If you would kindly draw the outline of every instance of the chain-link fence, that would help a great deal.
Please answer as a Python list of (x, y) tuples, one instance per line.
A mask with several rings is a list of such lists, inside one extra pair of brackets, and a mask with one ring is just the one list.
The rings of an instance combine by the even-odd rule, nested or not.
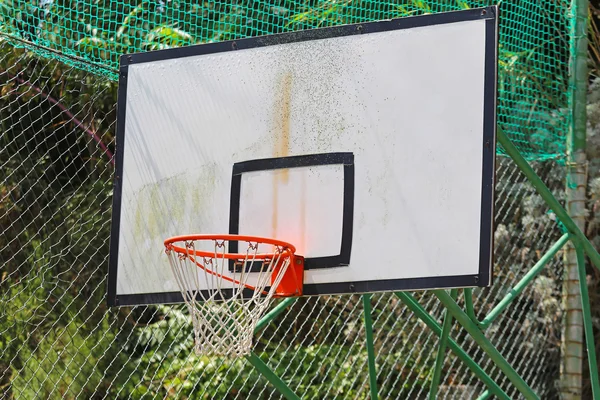
[[(47, 9), (49, 15), (69, 5), (51, 2), (29, 3), (3, 3), (4, 31), (11, 39), (0, 42), (0, 364), (0, 397), (10, 399), (69, 398), (216, 398), (278, 398), (282, 396), (245, 360), (210, 359), (193, 355), (193, 332), (184, 306), (157, 306), (108, 309), (105, 300), (111, 215), (116, 89), (111, 73), (98, 73), (98, 68), (114, 68), (117, 54), (126, 50), (148, 50), (141, 45), (152, 31), (156, 42), (164, 46), (179, 45), (180, 36), (157, 29), (168, 25), (157, 10), (162, 6), (177, 17), (174, 7), (186, 3), (165, 1), (150, 5), (113, 2), (102, 18), (115, 20), (117, 14), (128, 16), (130, 25), (140, 25), (131, 48), (115, 47), (102, 56), (101, 49), (111, 46), (91, 39), (110, 40), (110, 34), (92, 36), (94, 21), (85, 27), (81, 13), (98, 12), (96, 5), (80, 3), (72, 18), (32, 20), (30, 37), (6, 27), (27, 27), (24, 21)], [(534, 163), (535, 169), (560, 200), (564, 197), (565, 168), (552, 159), (564, 153), (563, 135), (569, 123), (566, 65), (569, 45), (569, 15), (567, 6), (559, 1), (504, 2), (504, 13), (515, 17), (503, 19), (500, 89), (500, 121)], [(300, 298), (255, 337), (255, 351), (301, 398), (369, 398), (369, 384), (362, 300), (358, 295)], [(526, 290), (485, 333), (542, 399), (558, 398), (562, 309), (561, 304), (562, 261), (560, 252)], [(489, 289), (475, 291), (475, 311), (482, 318), (510, 289), (563, 233), (544, 203), (510, 160), (498, 155), (497, 174), (494, 285)], [(372, 295), (377, 375), (380, 398), (420, 399), (428, 396), (438, 339), (393, 293)], [(210, 41), (281, 31), (284, 21), (305, 28), (389, 17), (381, 9), (365, 3), (329, 1), (308, 5), (259, 3), (236, 8), (217, 2), (198, 5), (204, 20), (214, 21)], [(445, 360), (439, 398), (477, 398), (486, 388), (461, 361), (450, 354)], [(469, 336), (455, 327), (450, 334), (513, 399), (520, 395)], [(409, 1), (394, 6), (404, 15), (477, 5), (459, 0), (440, 4)], [(424, 293), (415, 296), (441, 322), (442, 308), (433, 296)], [(71, 36), (59, 47), (47, 36), (70, 26)], [(188, 25), (171, 26), (184, 32)], [(107, 25), (106, 31), (122, 29)]]
[[(115, 114), (115, 84), (57, 62), (48, 62), (3, 43), (0, 106), (2, 121), (0, 160), (2, 167), (0, 214), (2, 269), (0, 292), (0, 392), (7, 398), (237, 398), (279, 398), (277, 393), (245, 360), (202, 359), (194, 355), (191, 328), (185, 308), (161, 306), (107, 309), (105, 299), (113, 167), (112, 155)], [(360, 296), (330, 296), (321, 298), (300, 299), (256, 337), (255, 351), (303, 398), (367, 398), (369, 393), (362, 307)], [(557, 256), (549, 267), (488, 331), (489, 338), (542, 398), (557, 397), (561, 311), (560, 302), (561, 264)], [(561, 233), (545, 205), (510, 161), (500, 157), (497, 173), (495, 281), (491, 289), (478, 291), (475, 304), (479, 313), (486, 313), (528, 270)], [(430, 382), (438, 339), (392, 294), (372, 296), (378, 381), (382, 398), (425, 398)], [(440, 396), (447, 398), (470, 398), (483, 392), (483, 386), (460, 361), (450, 356), (445, 365)], [(511, 396), (518, 396), (500, 372), (487, 362), (484, 353), (457, 329), (451, 334)], [(537, 163), (537, 170), (559, 197), (563, 191), (564, 170), (554, 162)], [(423, 294), (422, 303), (439, 318), (441, 309), (433, 297)]]

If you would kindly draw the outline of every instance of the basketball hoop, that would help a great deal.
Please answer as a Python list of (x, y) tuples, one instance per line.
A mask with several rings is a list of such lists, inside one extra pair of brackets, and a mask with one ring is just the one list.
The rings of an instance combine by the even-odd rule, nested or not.
[[(289, 297), (302, 295), (304, 258), (294, 254), (296, 250), (294, 246), (285, 242), (267, 238), (226, 234), (222, 235), (188, 235), (169, 238), (164, 243), (166, 252), (177, 283), (191, 315), (195, 336), (195, 351), (197, 355), (216, 356), (241, 356), (251, 352), (253, 333), (257, 323), (266, 311), (273, 297)], [(240, 253), (227, 252), (235, 244), (239, 244)], [(241, 246), (243, 242), (247, 243), (246, 247)]]

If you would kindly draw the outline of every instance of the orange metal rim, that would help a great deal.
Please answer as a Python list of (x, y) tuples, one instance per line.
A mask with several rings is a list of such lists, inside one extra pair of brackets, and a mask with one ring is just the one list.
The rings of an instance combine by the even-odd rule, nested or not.
[[(198, 250), (191, 251), (190, 249), (176, 245), (176, 243), (194, 241), (207, 241), (211, 240), (234, 241), (244, 241), (252, 243), (264, 244), (268, 244), (282, 248), (282, 254), (287, 252), (290, 256), (294, 254), (296, 250), (295, 246), (289, 243), (275, 239), (253, 236), (226, 234), (192, 234), (188, 235), (182, 235), (169, 238), (164, 241), (164, 245), (167, 250), (171, 250), (184, 255), (193, 255), (201, 257), (214, 257), (238, 260), (247, 256), (245, 253), (217, 253), (208, 251)], [(276, 253), (258, 253), (252, 257), (255, 259), (269, 259), (280, 255)]]

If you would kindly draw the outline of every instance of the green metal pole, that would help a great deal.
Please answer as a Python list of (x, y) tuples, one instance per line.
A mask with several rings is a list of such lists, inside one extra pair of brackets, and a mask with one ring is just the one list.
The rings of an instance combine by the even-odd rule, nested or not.
[(569, 232), (581, 241), (584, 250), (596, 268), (600, 269), (600, 255), (565, 210), (559, 202), (512, 143), (500, 127), (498, 126), (497, 135), (498, 140), (503, 147), (505, 151), (515, 162), (520, 169), (533, 185), (544, 200), (554, 212), (558, 218), (565, 226)]
[[(434, 371), (429, 396), (430, 400), (435, 400), (437, 397), (442, 370), (445, 358), (447, 344), (452, 324), (452, 315), (446, 310), (443, 322), (438, 351), (436, 357)], [(456, 300), (458, 292), (458, 289), (453, 289), (449, 292), (452, 299)]]
[(464, 296), (467, 314), (472, 321), (479, 327), (483, 329), (481, 322), (478, 320), (475, 314), (474, 309), (472, 295), (472, 289), (470, 288), (465, 288), (464, 291)]
[[(453, 340), (449, 337), (448, 342), (448, 346), (457, 356), (488, 388), (494, 395), (503, 400), (510, 400), (510, 398), (474, 360)], [(395, 292), (396, 296), (422, 321), (431, 329), (434, 334), (441, 337), (442, 328), (428, 312), (421, 306), (413, 296), (408, 293), (402, 292)]]
[[(257, 370), (260, 373), (288, 400), (301, 400), (298, 396), (255, 354), (252, 353), (245, 357)], [(254, 330), (255, 335), (267, 326), (273, 319), (284, 311), (288, 307), (296, 301), (298, 297), (294, 297), (290, 298), (287, 298), (281, 302), (266, 314), (257, 324)]]
[(573, 36), (573, 51), (571, 62), (572, 66), (570, 77), (572, 86), (573, 106), (573, 128), (571, 134), (567, 139), (571, 141), (568, 145), (573, 153), (581, 150), (585, 150), (587, 139), (587, 97), (589, 72), (587, 63), (588, 59), (588, 39), (587, 34), (588, 20), (589, 0), (572, 0), (572, 9), (575, 10), (575, 20)]
[(262, 319), (258, 321), (254, 330), (255, 334), (259, 332), (263, 329), (277, 316), (283, 312), (283, 311), (297, 300), (297, 297), (290, 297), (292, 298), (287, 298), (281, 302), (266, 314)]
[(504, 310), (515, 298), (521, 294), (526, 287), (543, 269), (546, 265), (569, 240), (569, 235), (565, 233), (542, 257), (509, 292), (488, 314), (479, 325), (483, 328), (487, 328)]
[(506, 376), (527, 400), (539, 399), (535, 392), (532, 390), (522, 378), (506, 360), (495, 347), (485, 336), (477, 326), (449, 295), (444, 290), (434, 290), (433, 292), (452, 315), (465, 329), (482, 350), (486, 352), (494, 364), (498, 366)]
[(575, 246), (579, 271), (579, 278), (582, 307), (583, 318), (585, 337), (588, 356), (589, 370), (593, 396), (593, 400), (600, 400), (600, 385), (598, 371), (598, 366), (596, 356), (596, 349), (594, 341), (592, 319), (589, 300), (589, 295), (587, 285), (587, 280), (585, 266), (585, 256), (580, 244), (580, 242), (576, 240), (572, 242)]
[(256, 354), (252, 353), (245, 357), (256, 369), (259, 372), (288, 400), (300, 400), (300, 398), (288, 387), (286, 383), (280, 379)]
[(485, 390), (477, 399), (478, 400), (487, 400), (492, 394), (489, 390)]
[(375, 360), (375, 356), (372, 325), (371, 294), (363, 294), (364, 319), (366, 334), (366, 341), (368, 356), (369, 377), (371, 400), (377, 400), (378, 398), (377, 376)]

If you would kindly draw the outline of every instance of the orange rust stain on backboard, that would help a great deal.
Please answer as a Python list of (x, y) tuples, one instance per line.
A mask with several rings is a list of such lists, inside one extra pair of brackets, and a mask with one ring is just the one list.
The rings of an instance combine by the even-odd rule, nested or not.
[[(288, 72), (281, 77), (279, 84), (277, 88), (279, 97), (275, 102), (275, 111), (274, 142), (273, 157), (285, 157), (289, 155), (290, 141), (291, 98), (292, 78), (291, 72)], [(273, 174), (273, 200), (272, 223), (272, 234), (276, 238), (278, 222), (278, 189), (279, 183), (287, 183), (289, 179), (289, 171), (285, 169), (279, 171), (275, 170)]]
[[(288, 72), (281, 78), (281, 82), (279, 86), (280, 90), (280, 97), (275, 106), (279, 109), (276, 110), (276, 117), (275, 142), (274, 157), (285, 157), (289, 155), (290, 144), (291, 104), (292, 74)], [(287, 182), (287, 174), (283, 174), (282, 177)]]

